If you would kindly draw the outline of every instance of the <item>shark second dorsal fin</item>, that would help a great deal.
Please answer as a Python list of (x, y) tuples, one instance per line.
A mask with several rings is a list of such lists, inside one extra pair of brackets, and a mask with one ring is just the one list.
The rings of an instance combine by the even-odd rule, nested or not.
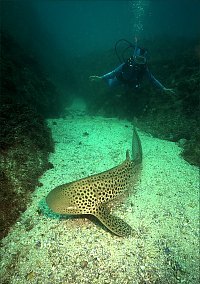
[(130, 161), (131, 159), (130, 158), (130, 154), (129, 150), (126, 150), (126, 161)]
[(133, 127), (132, 147), (132, 160), (136, 162), (141, 163), (142, 159), (142, 148), (140, 139), (138, 134), (134, 126)]
[(122, 237), (131, 235), (133, 231), (131, 227), (125, 222), (120, 218), (116, 216), (110, 214), (110, 212), (106, 205), (101, 204), (97, 209), (94, 215), (96, 217), (100, 220), (103, 225), (104, 225), (112, 232), (116, 235)]

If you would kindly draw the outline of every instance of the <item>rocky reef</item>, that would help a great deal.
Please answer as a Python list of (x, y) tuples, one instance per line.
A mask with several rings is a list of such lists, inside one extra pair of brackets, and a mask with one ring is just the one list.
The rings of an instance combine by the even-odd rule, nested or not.
[(59, 97), (55, 87), (46, 77), (42, 72), (39, 64), (35, 58), (27, 53), (14, 39), (5, 33), (1, 33), (1, 94), (0, 117), (0, 217), (0, 238), (6, 235), (11, 225), (15, 222), (17, 218), (25, 209), (31, 193), (34, 189), (36, 185), (40, 186), (38, 179), (45, 170), (53, 166), (48, 161), (48, 154), (54, 150), (54, 144), (51, 135), (51, 130), (46, 126), (45, 117), (53, 117), (59, 114), (60, 108)]

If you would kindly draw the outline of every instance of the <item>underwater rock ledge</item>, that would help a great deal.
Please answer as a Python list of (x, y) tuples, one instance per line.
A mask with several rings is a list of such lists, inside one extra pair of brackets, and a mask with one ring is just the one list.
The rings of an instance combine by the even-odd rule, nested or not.
[(12, 37), (5, 32), (1, 32), (1, 83), (0, 127), (1, 130), (0, 135), (0, 238), (4, 237), (20, 215), (25, 209), (30, 198), (30, 194), (38, 183), (38, 178), (49, 168), (53, 166), (48, 163), (49, 153), (54, 151), (54, 144), (51, 135), (51, 130), (46, 126), (45, 118), (57, 116), (60, 110), (60, 106), (59, 97), (54, 86), (41, 71), (41, 66), (28, 50), (24, 50)]
[(8, 232), (11, 225), (14, 224), (20, 213), (26, 210), (26, 205), (30, 199), (31, 193), (35, 188), (36, 185), (39, 185), (38, 178), (51, 166), (48, 161), (49, 152), (53, 152), (54, 146), (51, 136), (51, 132), (42, 118), (27, 106), (12, 104), (3, 104), (0, 109), (0, 124), (2, 130), (0, 134), (0, 217), (0, 238), (4, 237)]

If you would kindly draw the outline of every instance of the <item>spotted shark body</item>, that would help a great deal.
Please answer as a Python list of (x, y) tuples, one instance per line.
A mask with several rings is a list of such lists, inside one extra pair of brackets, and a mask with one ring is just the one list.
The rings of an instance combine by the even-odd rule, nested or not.
[(120, 218), (111, 214), (110, 212), (109, 203), (114, 201), (118, 197), (123, 195), (131, 189), (137, 180), (141, 168), (142, 154), (140, 139), (134, 127), (133, 133), (132, 150), (132, 159), (130, 158), (129, 151), (126, 152), (126, 160), (119, 165), (109, 170), (75, 181), (61, 185), (53, 189), (47, 196), (46, 201), (51, 210), (57, 213), (70, 215), (91, 214), (98, 218), (110, 231), (119, 236), (129, 236), (132, 232), (132, 228)]

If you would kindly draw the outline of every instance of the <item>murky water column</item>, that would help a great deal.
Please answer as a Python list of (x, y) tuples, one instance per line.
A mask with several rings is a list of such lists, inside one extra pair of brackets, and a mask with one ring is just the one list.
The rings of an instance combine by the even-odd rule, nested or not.
[(148, 10), (148, 9), (150, 2), (151, 1), (145, 0), (131, 0), (133, 1), (129, 1), (129, 3), (132, 15), (131, 24), (131, 32), (135, 38), (141, 37), (141, 34), (144, 28), (144, 18)]

